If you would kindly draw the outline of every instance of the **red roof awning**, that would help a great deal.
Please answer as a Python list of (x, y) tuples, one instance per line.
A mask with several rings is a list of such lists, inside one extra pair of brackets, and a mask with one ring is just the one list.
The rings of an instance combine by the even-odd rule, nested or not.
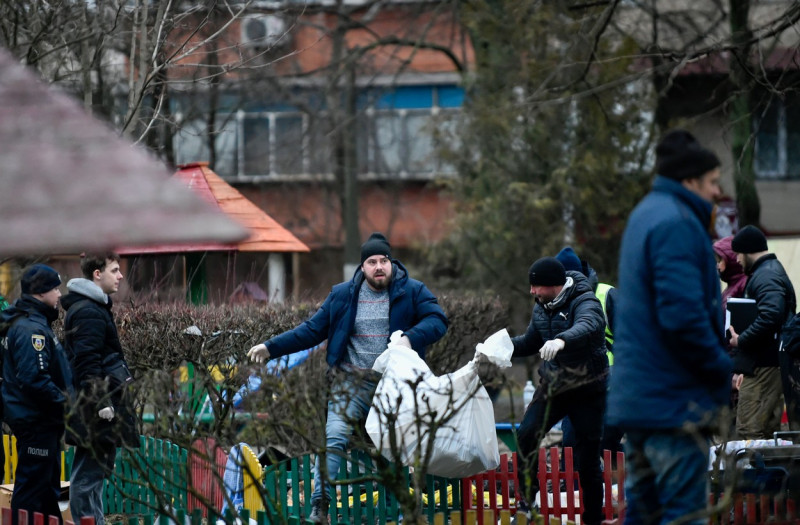
[(247, 228), (251, 235), (244, 240), (234, 244), (216, 243), (174, 244), (163, 244), (140, 247), (123, 247), (118, 249), (119, 253), (124, 255), (213, 251), (287, 252), (307, 252), (311, 250), (290, 232), (211, 170), (206, 162), (198, 162), (180, 166), (179, 170), (175, 173), (174, 178), (190, 188), (199, 196), (237, 222)]

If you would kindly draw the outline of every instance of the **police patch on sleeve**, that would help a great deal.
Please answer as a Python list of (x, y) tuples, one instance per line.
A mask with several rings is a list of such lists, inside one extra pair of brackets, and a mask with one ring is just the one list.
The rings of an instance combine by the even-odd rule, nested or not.
[(45, 343), (45, 336), (43, 335), (33, 334), (31, 337), (32, 341), (32, 345), (34, 349), (38, 352), (44, 349)]

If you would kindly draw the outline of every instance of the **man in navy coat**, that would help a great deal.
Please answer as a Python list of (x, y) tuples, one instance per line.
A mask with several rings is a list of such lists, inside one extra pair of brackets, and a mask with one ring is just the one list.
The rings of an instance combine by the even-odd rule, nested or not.
[(391, 246), (382, 233), (373, 233), (361, 248), (361, 264), (351, 280), (336, 285), (320, 308), (311, 318), (295, 328), (251, 348), (248, 354), (253, 361), (260, 362), (310, 348), (327, 340), (327, 362), (332, 371), (326, 426), (326, 450), (324, 472), (320, 456), (315, 463), (315, 481), (310, 519), (314, 523), (326, 523), (331, 490), (328, 480), (336, 477), (341, 460), (353, 429), (353, 422), (362, 419), (368, 412), (377, 383), (371, 368), (378, 356), (386, 349), (390, 334), (398, 330), (402, 331), (401, 343), (413, 349), (423, 358), (426, 347), (441, 338), (447, 330), (447, 320), (435, 297), (423, 283), (410, 278), (404, 266), (391, 258)]
[(690, 133), (676, 129), (666, 134), (656, 149), (658, 173), (650, 193), (636, 206), (628, 221), (621, 248), (615, 334), (615, 362), (611, 376), (606, 415), (607, 423), (624, 428), (627, 437), (625, 448), (629, 470), (625, 488), (627, 503), (626, 524), (683, 522), (700, 524), (707, 522), (709, 438), (719, 422), (717, 415), (729, 402), (731, 363), (725, 348), (719, 281), (709, 233), (714, 199), (720, 195), (720, 163), (714, 153), (702, 147)]
[(36, 512), (62, 519), (58, 503), (60, 488), (62, 438), (65, 426), (64, 414), (71, 387), (70, 369), (63, 349), (50, 326), (58, 317), (61, 278), (54, 269), (44, 264), (35, 264), (24, 271), (21, 281), (22, 295), (13, 305), (0, 314), (0, 348), (2, 352), (2, 395), (6, 422), (17, 438), (17, 461), (14, 492), (11, 500), (12, 524), (17, 525), (19, 510)]

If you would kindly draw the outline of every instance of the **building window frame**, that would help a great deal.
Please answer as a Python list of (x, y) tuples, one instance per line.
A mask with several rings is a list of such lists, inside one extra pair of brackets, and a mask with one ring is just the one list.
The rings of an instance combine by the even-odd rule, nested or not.
[[(311, 137), (311, 116), (295, 108), (273, 110), (218, 112), (218, 122), (230, 122), (234, 129), (220, 130), (220, 135), (228, 138), (227, 142), (215, 140), (216, 147), (236, 148), (232, 151), (217, 149), (217, 158), (231, 159), (235, 165), (216, 171), (227, 180), (237, 182), (299, 181), (308, 180), (333, 180), (333, 170), (318, 168), (330, 166), (315, 148), (331, 148), (330, 144), (322, 138), (328, 134), (323, 131)], [(366, 121), (359, 126), (356, 149), (358, 176), (362, 179), (387, 180), (409, 179), (414, 180), (430, 180), (440, 176), (454, 175), (455, 170), (438, 158), (435, 127), (449, 125), (443, 118), (457, 119), (463, 114), (462, 107), (452, 104), (452, 85), (442, 86), (450, 91), (444, 107), (439, 105), (438, 86), (431, 87), (433, 95), (428, 107), (420, 107), (386, 104), (386, 99), (378, 98), (359, 111), (359, 118)], [(298, 164), (291, 170), (281, 169), (281, 151), (291, 154), (292, 137), (280, 136), (280, 120), (301, 118), (298, 131), (301, 135)], [(396, 143), (388, 150), (375, 143), (380, 139), (376, 132), (398, 132)], [(198, 160), (208, 160), (207, 144), (194, 137), (187, 143), (199, 150)], [(267, 129), (260, 131), (264, 136), (259, 139), (249, 127), (247, 121), (262, 120)], [(397, 169), (383, 169), (380, 151), (397, 159)], [(420, 145), (418, 132), (430, 126), (429, 144)], [(321, 111), (313, 116), (324, 128), (325, 112)], [(265, 170), (253, 170), (250, 165), (255, 161), (265, 163)], [(391, 127), (391, 119), (397, 119), (397, 128), (379, 127), (382, 121)], [(190, 131), (197, 127), (195, 122), (187, 122), (186, 127)], [(421, 150), (426, 159), (415, 158), (414, 152)], [(412, 120), (420, 117), (428, 121), (420, 123)], [(181, 138), (177, 139), (176, 147), (181, 149)], [(252, 141), (265, 140), (260, 146)], [(236, 140), (229, 140), (231, 130)], [(284, 158), (285, 162), (291, 163), (291, 158)], [(287, 141), (287, 146), (282, 146), (281, 141)], [(415, 164), (422, 169), (413, 169)]]
[[(790, 155), (792, 143), (800, 138), (800, 124), (795, 117), (800, 113), (800, 97), (796, 95), (788, 95), (782, 98), (772, 97), (756, 111), (753, 119), (754, 149), (753, 169), (757, 180), (761, 181), (780, 180), (800, 180), (800, 154)], [(796, 115), (789, 115), (788, 112), (794, 112)]]

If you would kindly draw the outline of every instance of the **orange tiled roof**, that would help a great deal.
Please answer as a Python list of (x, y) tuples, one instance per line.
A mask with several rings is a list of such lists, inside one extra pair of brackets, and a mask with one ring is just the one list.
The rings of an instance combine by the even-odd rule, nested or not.
[(207, 162), (198, 162), (180, 166), (174, 177), (184, 183), (203, 199), (220, 209), (251, 232), (249, 238), (234, 244), (207, 243), (188, 245), (160, 245), (138, 248), (121, 248), (117, 251), (121, 254), (168, 253), (195, 251), (225, 251), (292, 252), (310, 252), (309, 247), (252, 202), (231, 186), (210, 169)]

